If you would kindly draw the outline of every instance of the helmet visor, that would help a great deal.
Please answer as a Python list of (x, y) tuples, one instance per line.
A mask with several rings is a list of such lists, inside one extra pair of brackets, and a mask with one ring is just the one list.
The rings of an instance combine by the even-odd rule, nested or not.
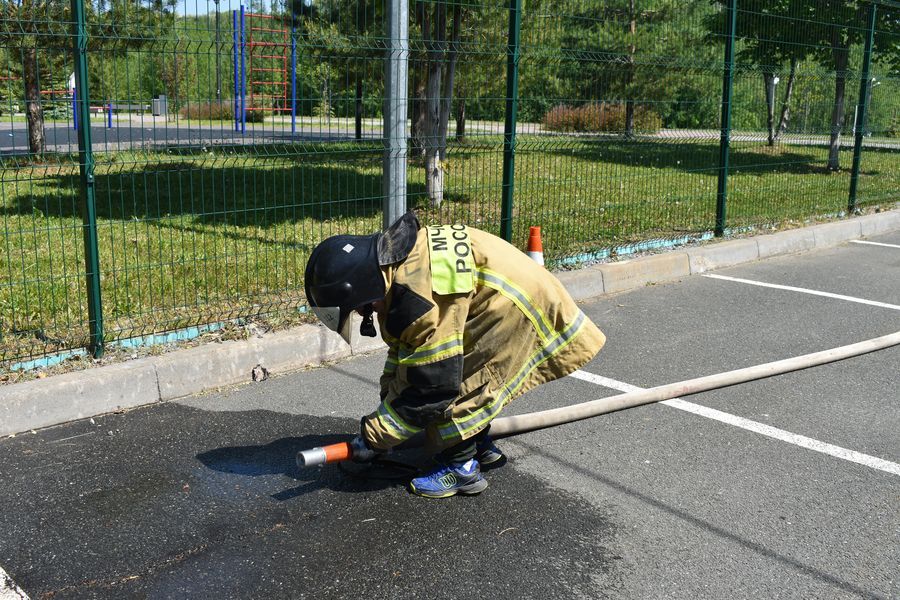
[(331, 330), (337, 332), (344, 339), (346, 343), (350, 344), (351, 340), (351, 330), (352, 320), (348, 314), (341, 322), (341, 309), (338, 307), (311, 307), (314, 313), (325, 326)]

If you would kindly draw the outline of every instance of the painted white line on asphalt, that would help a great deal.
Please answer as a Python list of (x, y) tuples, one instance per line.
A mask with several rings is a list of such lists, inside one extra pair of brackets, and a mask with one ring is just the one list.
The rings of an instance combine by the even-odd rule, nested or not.
[(784, 290), (831, 298), (863, 304), (896, 310), (900, 310), (900, 305), (897, 305), (837, 294), (809, 289), (762, 282), (720, 275), (714, 274), (704, 274), (703, 277), (723, 280), (747, 284), (757, 286)]
[(900, 245), (883, 243), (867, 241), (859, 240), (851, 240), (851, 243), (871, 245), (900, 249)]
[[(900, 476), (900, 464), (830, 444), (734, 415), (676, 398), (659, 402), (665, 405), (747, 430), (801, 447), (892, 474)], [(583, 371), (578, 370), (569, 375), (578, 379), (623, 392), (632, 392), (644, 389), (633, 385)]]
[(29, 598), (25, 592), (15, 584), (11, 577), (10, 578), (1, 566), (0, 569), (0, 600), (29, 600)]

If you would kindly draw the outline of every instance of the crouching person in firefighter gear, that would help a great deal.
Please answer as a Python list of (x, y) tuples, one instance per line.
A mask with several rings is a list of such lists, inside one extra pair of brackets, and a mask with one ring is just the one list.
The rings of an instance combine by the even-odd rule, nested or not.
[(368, 460), (424, 430), (428, 448), (434, 452), (436, 468), (410, 481), (411, 492), (435, 499), (460, 494), (478, 494), (488, 486), (480, 468), (504, 458), (488, 435), (489, 424), (508, 402), (537, 386), (567, 375), (590, 361), (606, 342), (603, 333), (585, 316), (554, 276), (502, 239), (465, 225), (422, 226), (410, 211), (384, 232), (366, 236), (339, 235), (324, 240), (311, 254), (305, 273), (306, 297), (312, 309), (326, 326), (339, 333), (349, 344), (351, 315), (355, 310), (363, 316), (360, 334), (375, 336), (372, 314), (377, 313), (381, 334), (388, 346), (378, 409), (362, 419), (360, 435), (352, 442), (355, 459)]

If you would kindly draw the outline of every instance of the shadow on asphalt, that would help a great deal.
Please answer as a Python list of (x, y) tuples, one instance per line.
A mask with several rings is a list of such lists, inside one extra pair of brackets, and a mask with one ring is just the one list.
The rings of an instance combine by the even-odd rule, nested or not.
[(350, 440), (352, 436), (339, 434), (280, 438), (267, 444), (243, 446), (228, 446), (210, 450), (197, 454), (196, 458), (206, 467), (215, 471), (239, 476), (254, 477), (270, 475), (283, 475), (301, 482), (298, 486), (272, 494), (272, 498), (279, 501), (286, 501), (325, 488), (336, 491), (353, 493), (368, 492), (404, 485), (428, 460), (419, 449), (392, 453), (389, 458), (366, 465), (358, 465), (351, 462), (315, 467), (304, 468), (297, 465), (296, 456), (299, 451), (311, 448)]

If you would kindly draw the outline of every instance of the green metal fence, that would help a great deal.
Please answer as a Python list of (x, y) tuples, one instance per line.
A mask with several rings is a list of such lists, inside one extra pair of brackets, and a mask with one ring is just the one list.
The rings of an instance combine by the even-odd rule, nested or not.
[(459, 221), (499, 234), (523, 248), (529, 225), (542, 225), (547, 260), (557, 266), (717, 235), (829, 217), (900, 201), (900, 13), (897, 3), (844, 0), (604, 0), (414, 1), (409, 5), (408, 98), (384, 98), (388, 1), (380, 0), (299, 0), (240, 4), (189, 0), (0, 0), (0, 360), (6, 368), (21, 368), (28, 360), (85, 348), (98, 355), (106, 345), (146, 343), (172, 331), (190, 334), (234, 320), (255, 317), (289, 319), (303, 311), (302, 276), (307, 254), (322, 238), (339, 232), (368, 233), (383, 225), (384, 103), (408, 101), (409, 137), (405, 142), (408, 154), (407, 202), (425, 222)]

